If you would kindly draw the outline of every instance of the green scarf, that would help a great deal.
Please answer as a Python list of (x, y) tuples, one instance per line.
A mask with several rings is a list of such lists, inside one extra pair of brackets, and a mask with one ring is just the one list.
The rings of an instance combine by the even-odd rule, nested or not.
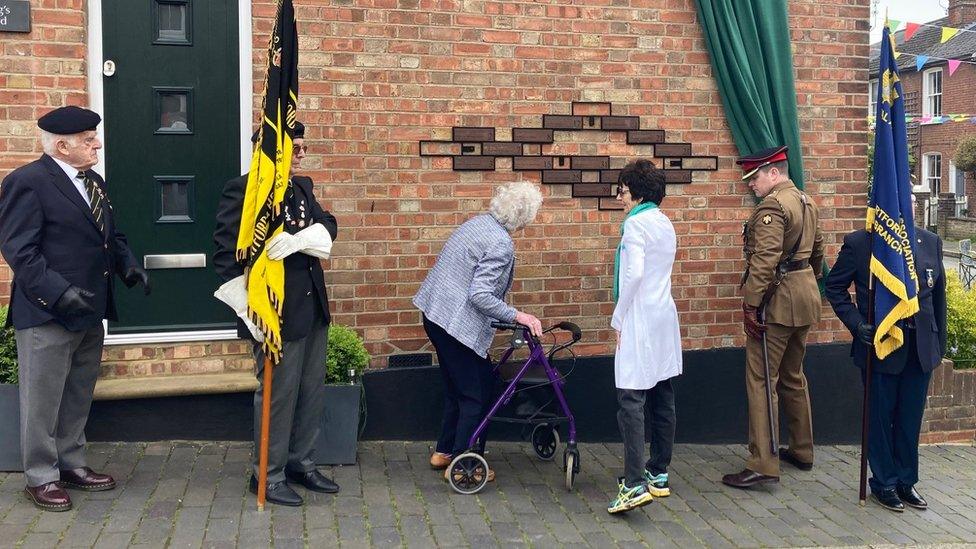
[(621, 251), (623, 248), (623, 239), (625, 223), (627, 219), (640, 213), (646, 210), (655, 209), (659, 206), (652, 202), (645, 202), (637, 205), (628, 213), (621, 224), (620, 230), (621, 240), (616, 250), (614, 269), (614, 277), (612, 293), (613, 300), (616, 303), (619, 296), (619, 271)]

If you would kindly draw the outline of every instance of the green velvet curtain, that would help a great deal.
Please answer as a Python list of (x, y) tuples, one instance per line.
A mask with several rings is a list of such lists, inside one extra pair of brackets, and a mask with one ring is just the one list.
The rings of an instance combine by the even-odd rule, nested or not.
[(765, 148), (783, 145), (789, 146), (790, 176), (800, 189), (804, 187), (792, 59), (786, 0), (696, 0), (698, 14), (731, 133), (741, 155), (750, 154)]

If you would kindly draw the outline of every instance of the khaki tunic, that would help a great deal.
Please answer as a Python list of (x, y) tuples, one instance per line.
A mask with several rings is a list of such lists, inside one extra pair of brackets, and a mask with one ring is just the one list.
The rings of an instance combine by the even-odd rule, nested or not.
[[(747, 260), (747, 271), (743, 282), (744, 302), (752, 306), (759, 307), (768, 288), (775, 283), (777, 265), (786, 258), (799, 238), (799, 245), (792, 261), (809, 260), (810, 265), (805, 268), (787, 273), (773, 293), (766, 306), (767, 340), (774, 423), (778, 429), (778, 401), (781, 396), (790, 434), (789, 446), (798, 459), (813, 463), (813, 434), (807, 381), (802, 368), (807, 332), (820, 319), (821, 301), (817, 280), (820, 276), (823, 259), (823, 242), (816, 205), (789, 181), (777, 185), (758, 205), (746, 225), (744, 246)], [(766, 475), (779, 476), (779, 458), (771, 452), (770, 432), (765, 389), (765, 373), (761, 341), (746, 338), (746, 383), (749, 406), (749, 448), (751, 456), (747, 463), (747, 468)]]

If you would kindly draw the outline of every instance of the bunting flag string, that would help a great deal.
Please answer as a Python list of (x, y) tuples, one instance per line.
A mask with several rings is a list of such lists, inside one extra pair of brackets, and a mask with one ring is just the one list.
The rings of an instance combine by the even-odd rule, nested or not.
[[(948, 114), (937, 116), (916, 116), (906, 114), (905, 119), (906, 123), (935, 124), (942, 124), (952, 122), (968, 122), (972, 124), (976, 124), (976, 115), (972, 114)], [(868, 123), (873, 126), (875, 122), (875, 115), (867, 116)]]
[(948, 63), (949, 75), (953, 75), (961, 64), (976, 65), (976, 61), (970, 61), (958, 59), (951, 59), (921, 54), (915, 54), (904, 52), (900, 52), (896, 51), (894, 56), (896, 59), (902, 55), (910, 56), (916, 58), (916, 70), (920, 71), (924, 65), (930, 61), (944, 61)]
[(887, 26), (893, 34), (901, 25), (904, 22), (905, 26), (903, 39), (903, 43), (909, 41), (922, 27), (937, 28), (941, 30), (940, 43), (946, 43), (960, 33), (969, 33), (976, 32), (976, 30), (935, 25), (928, 23), (916, 23), (892, 19), (887, 19)]

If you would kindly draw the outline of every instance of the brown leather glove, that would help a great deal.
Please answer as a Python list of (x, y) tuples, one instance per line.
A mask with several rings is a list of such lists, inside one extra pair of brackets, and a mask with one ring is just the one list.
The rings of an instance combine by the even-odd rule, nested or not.
[(761, 340), (762, 336), (766, 329), (766, 325), (760, 322), (758, 315), (758, 308), (743, 303), (742, 307), (743, 313), (743, 324), (744, 332), (750, 337), (756, 340)]

